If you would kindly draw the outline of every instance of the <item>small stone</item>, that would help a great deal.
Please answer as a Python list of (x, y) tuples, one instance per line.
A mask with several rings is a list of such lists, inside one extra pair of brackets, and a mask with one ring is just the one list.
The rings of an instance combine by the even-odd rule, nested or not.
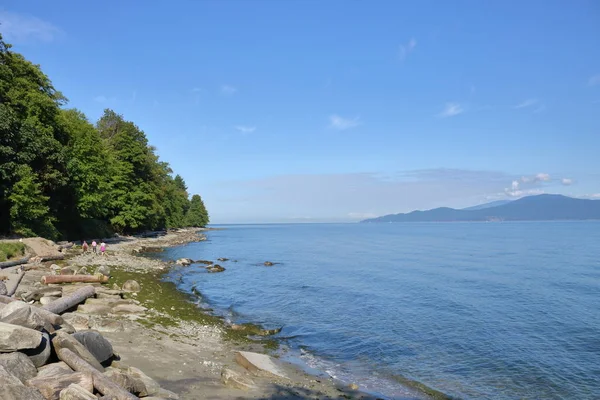
[(359, 389), (359, 385), (358, 385), (355, 383), (351, 383), (349, 386), (349, 387), (351, 390), (355, 390), (355, 391)]
[(232, 370), (227, 368), (223, 368), (221, 372), (221, 380), (224, 385), (235, 388), (245, 390), (250, 390), (256, 388), (253, 381), (236, 372)]
[(141, 287), (139, 283), (137, 281), (133, 280), (127, 280), (123, 285), (122, 289), (126, 291), (134, 292), (138, 292), (141, 291)]
[(54, 271), (60, 271), (61, 269), (61, 267), (56, 264), (52, 264), (50, 267), (51, 270)]
[(61, 269), (60, 268), (59, 274), (62, 275), (74, 275), (75, 273), (75, 272), (72, 268), (68, 267), (66, 267)]
[(112, 289), (115, 290), (120, 291), (121, 289), (118, 284), (114, 283), (113, 284)]
[(77, 270), (76, 275), (89, 275), (88, 268), (84, 266)]
[(0, 366), (4, 368), (19, 379), (23, 383), (29, 379), (35, 377), (37, 373), (36, 368), (31, 360), (24, 354), (20, 352), (14, 352), (12, 353), (0, 353)]
[(110, 268), (107, 266), (103, 265), (98, 267), (95, 272), (95, 275), (97, 275), (101, 274), (106, 276), (110, 276)]

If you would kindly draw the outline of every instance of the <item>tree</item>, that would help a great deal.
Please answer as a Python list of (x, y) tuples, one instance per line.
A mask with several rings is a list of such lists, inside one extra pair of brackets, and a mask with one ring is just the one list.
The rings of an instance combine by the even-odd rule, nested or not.
[(202, 199), (200, 195), (194, 194), (190, 202), (190, 206), (186, 216), (186, 222), (187, 226), (204, 227), (209, 223), (209, 216)]

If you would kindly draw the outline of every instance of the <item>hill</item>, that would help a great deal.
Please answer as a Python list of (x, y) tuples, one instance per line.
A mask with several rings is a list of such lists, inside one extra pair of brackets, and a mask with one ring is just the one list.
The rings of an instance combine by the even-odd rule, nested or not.
[(545, 194), (526, 197), (501, 205), (485, 208), (459, 210), (445, 207), (424, 211), (415, 211), (408, 213), (392, 214), (362, 221), (360, 222), (448, 222), (471, 221), (531, 221), (554, 220), (600, 220), (600, 201), (596, 200), (577, 199), (560, 195)]
[(513, 200), (497, 200), (499, 201), (495, 201), (487, 203), (469, 207), (464, 208), (461, 210), (468, 210), (466, 211), (485, 209), (495, 207), (507, 204), (511, 202)]

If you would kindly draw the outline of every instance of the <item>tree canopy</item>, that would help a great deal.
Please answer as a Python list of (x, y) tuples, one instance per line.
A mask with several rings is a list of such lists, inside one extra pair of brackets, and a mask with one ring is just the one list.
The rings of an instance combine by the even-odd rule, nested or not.
[(113, 110), (107, 109), (94, 126), (80, 110), (66, 109), (67, 99), (52, 84), (40, 67), (26, 60), (21, 54), (11, 51), (11, 46), (4, 42), (0, 33), (0, 234), (40, 235), (56, 239), (107, 235), (112, 232), (133, 233), (145, 230), (194, 226), (205, 226), (210, 221), (200, 195), (194, 195), (190, 201), (185, 180), (179, 175), (175, 175), (167, 163), (160, 160), (154, 147), (150, 145), (144, 132), (136, 125)]

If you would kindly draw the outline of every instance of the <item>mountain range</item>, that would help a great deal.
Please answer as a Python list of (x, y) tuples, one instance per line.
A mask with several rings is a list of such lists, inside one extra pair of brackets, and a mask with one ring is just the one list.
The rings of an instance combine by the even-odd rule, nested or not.
[(415, 211), (408, 213), (392, 214), (365, 220), (360, 222), (366, 223), (377, 222), (448, 222), (471, 221), (530, 221), (553, 220), (600, 220), (600, 200), (577, 199), (561, 195), (549, 194), (524, 197), (513, 201), (504, 201), (489, 203), (464, 209), (456, 209), (445, 207), (422, 211)]

